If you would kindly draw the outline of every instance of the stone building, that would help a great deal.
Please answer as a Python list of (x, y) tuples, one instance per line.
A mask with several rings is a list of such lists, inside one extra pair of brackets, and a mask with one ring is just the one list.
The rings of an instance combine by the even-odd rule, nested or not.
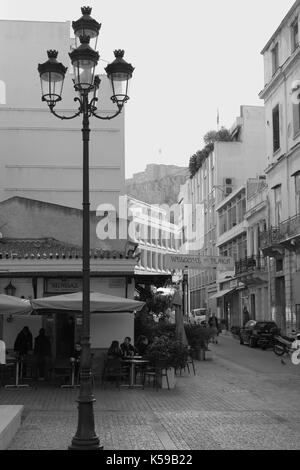
[[(182, 186), (178, 199), (183, 214), (184, 242), (181, 250), (187, 253), (194, 253), (217, 256), (219, 252), (217, 241), (219, 236), (217, 214), (217, 208), (223, 203), (228, 215), (230, 227), (234, 227), (234, 213), (238, 206), (230, 207), (232, 194), (240, 197), (239, 191), (249, 177), (257, 177), (264, 172), (265, 165), (265, 134), (264, 127), (265, 119), (264, 108), (255, 106), (241, 106), (241, 112), (230, 130), (232, 140), (228, 142), (215, 142), (214, 149), (202, 163), (197, 173)], [(203, 271), (189, 270), (190, 309), (205, 308), (217, 313), (218, 286), (216, 269)], [(245, 204), (245, 194), (243, 196), (238, 205)], [(243, 245), (246, 250), (246, 236), (244, 236)]]
[(276, 321), (283, 331), (290, 332), (292, 328), (300, 329), (300, 253), (299, 249), (300, 233), (300, 106), (299, 102), (300, 80), (299, 16), (300, 12), (300, 4), (298, 0), (294, 4), (268, 42), (262, 51), (264, 66), (265, 86), (259, 95), (265, 102), (266, 116), (267, 158), (268, 162), (266, 171), (268, 188), (268, 206), (269, 210), (268, 227), (261, 235), (261, 242), (264, 254), (270, 258), (270, 309), (271, 317)]

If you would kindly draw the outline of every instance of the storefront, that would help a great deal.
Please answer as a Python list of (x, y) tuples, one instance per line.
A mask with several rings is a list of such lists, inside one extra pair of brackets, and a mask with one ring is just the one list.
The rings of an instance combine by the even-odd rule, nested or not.
[[(9, 258), (0, 260), (1, 267), (0, 278), (0, 292), (5, 294), (5, 288), (10, 282), (14, 289), (14, 296), (27, 298), (37, 298), (77, 292), (82, 290), (81, 259), (64, 259), (22, 260)], [(8, 349), (13, 349), (16, 336), (24, 326), (29, 326), (34, 339), (37, 336), (40, 328), (45, 328), (47, 336), (50, 338), (53, 358), (69, 356), (75, 344), (82, 337), (82, 315), (78, 313), (52, 312), (48, 311), (42, 315), (14, 316), (4, 315), (0, 321), (0, 338), (4, 340)], [(134, 269), (136, 263), (134, 259), (91, 259), (91, 277), (90, 281), (91, 291), (127, 298), (134, 299)], [(134, 314), (125, 312), (110, 314), (95, 314), (91, 316), (91, 346), (93, 350), (106, 350), (114, 339), (122, 342), (125, 336), (134, 337)]]

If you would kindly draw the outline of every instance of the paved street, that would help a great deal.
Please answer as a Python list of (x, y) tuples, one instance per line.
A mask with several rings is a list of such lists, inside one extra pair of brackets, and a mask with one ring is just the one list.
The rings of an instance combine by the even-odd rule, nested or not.
[[(300, 366), (283, 365), (278, 357), (271, 351), (253, 350), (246, 346), (242, 346), (230, 336), (221, 335), (219, 344), (211, 346), (213, 359), (196, 363), (197, 373), (196, 377), (185, 374), (177, 378), (177, 389), (153, 391), (150, 387), (144, 390), (131, 390), (97, 389), (96, 394), (95, 415), (97, 431), (105, 449), (169, 449), (187, 450), (192, 449), (300, 449)], [(0, 390), (0, 404), (24, 404), (25, 408), (23, 423), (10, 447), (12, 449), (66, 449), (76, 429), (76, 403), (77, 391), (54, 388), (40, 388), (36, 390)]]

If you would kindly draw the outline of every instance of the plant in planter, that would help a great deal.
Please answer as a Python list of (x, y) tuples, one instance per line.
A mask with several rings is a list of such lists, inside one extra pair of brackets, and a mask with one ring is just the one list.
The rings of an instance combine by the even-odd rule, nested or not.
[(199, 360), (201, 359), (205, 359), (205, 353), (208, 349), (208, 345), (209, 341), (213, 336), (214, 332), (212, 328), (203, 327), (199, 325), (185, 325), (185, 329), (188, 342), (192, 350), (193, 356), (194, 358)]
[(149, 347), (147, 353), (147, 358), (151, 364), (155, 366), (160, 363), (164, 363), (164, 365), (167, 369), (168, 373), (170, 387), (172, 388), (172, 382), (176, 383), (175, 382), (175, 369), (185, 366), (188, 356), (188, 348), (179, 341), (169, 338), (165, 336), (161, 336), (154, 341)]

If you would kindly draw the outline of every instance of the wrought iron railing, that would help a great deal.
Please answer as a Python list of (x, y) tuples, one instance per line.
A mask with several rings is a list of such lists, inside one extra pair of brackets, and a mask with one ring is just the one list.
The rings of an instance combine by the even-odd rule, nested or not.
[(239, 275), (248, 273), (256, 271), (266, 271), (267, 269), (266, 259), (264, 257), (260, 256), (253, 256), (242, 259), (241, 259), (235, 263), (235, 275)]
[(293, 237), (300, 236), (300, 214), (299, 214), (286, 220), (280, 223), (278, 227), (272, 227), (268, 230), (260, 234), (260, 243), (262, 249), (278, 244), (288, 239)]

